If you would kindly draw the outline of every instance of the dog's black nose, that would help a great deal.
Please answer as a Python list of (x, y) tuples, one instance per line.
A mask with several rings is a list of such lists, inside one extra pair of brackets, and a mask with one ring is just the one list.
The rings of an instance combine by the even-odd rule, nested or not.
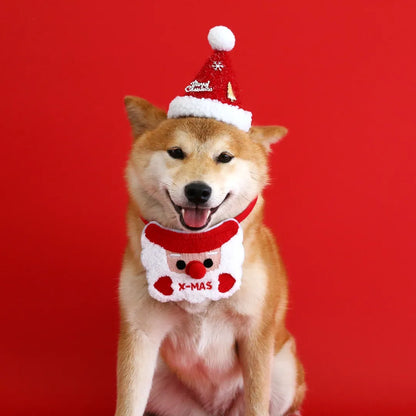
[(203, 182), (192, 182), (185, 186), (185, 195), (190, 202), (197, 204), (201, 204), (207, 202), (211, 196), (212, 190), (210, 186)]

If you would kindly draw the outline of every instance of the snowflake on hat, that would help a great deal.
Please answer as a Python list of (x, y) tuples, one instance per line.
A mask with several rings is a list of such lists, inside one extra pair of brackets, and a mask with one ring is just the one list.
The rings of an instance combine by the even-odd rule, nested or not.
[(190, 233), (165, 228), (153, 221), (147, 224), (142, 234), (142, 250), (141, 257), (142, 263), (146, 270), (149, 292), (152, 297), (161, 302), (185, 300), (192, 303), (199, 303), (206, 299), (216, 300), (229, 297), (240, 288), (244, 255), (242, 230), (238, 222), (234, 219), (228, 219), (204, 232)]

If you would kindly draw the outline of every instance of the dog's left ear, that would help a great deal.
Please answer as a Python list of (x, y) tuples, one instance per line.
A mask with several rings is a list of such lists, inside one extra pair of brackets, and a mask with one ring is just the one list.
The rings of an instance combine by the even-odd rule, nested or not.
[(141, 135), (146, 131), (155, 129), (160, 123), (166, 119), (166, 113), (146, 100), (142, 98), (131, 96), (126, 96), (124, 100), (127, 113), (132, 129), (134, 138), (136, 138)]
[(254, 141), (263, 145), (266, 150), (271, 151), (270, 146), (286, 136), (288, 129), (282, 126), (255, 126), (250, 128), (249, 133), (250, 138)]

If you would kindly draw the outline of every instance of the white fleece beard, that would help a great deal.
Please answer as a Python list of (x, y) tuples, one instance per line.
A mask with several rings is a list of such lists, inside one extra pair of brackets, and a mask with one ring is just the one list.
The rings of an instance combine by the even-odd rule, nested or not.
[[(142, 247), (141, 260), (146, 272), (149, 293), (151, 297), (161, 302), (176, 301), (187, 301), (191, 303), (202, 303), (205, 299), (216, 300), (230, 297), (240, 288), (242, 275), (242, 267), (244, 259), (243, 232), (238, 222), (233, 219), (229, 219), (201, 233), (192, 233), (204, 238), (204, 234), (223, 226), (231, 221), (238, 225), (238, 230), (230, 239), (214, 249), (210, 248), (207, 252), (188, 253), (181, 250), (177, 252), (171, 249), (167, 250), (160, 245), (150, 241), (146, 234), (146, 230), (151, 226), (156, 226), (163, 230), (167, 229), (155, 222), (148, 223), (143, 231), (141, 239)], [(184, 270), (173, 271), (172, 263), (183, 259), (188, 264), (193, 260), (203, 261), (211, 258), (217, 259), (211, 267), (205, 267), (206, 275), (199, 279), (190, 277)], [(186, 232), (174, 230), (169, 231), (176, 234), (179, 242)], [(170, 258), (171, 268), (168, 263), (168, 254)]]

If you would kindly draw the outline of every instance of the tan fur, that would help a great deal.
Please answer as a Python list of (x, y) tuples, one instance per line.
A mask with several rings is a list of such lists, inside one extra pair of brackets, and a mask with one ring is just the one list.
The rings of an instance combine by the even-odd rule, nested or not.
[[(128, 96), (125, 101), (135, 140), (126, 172), (130, 201), (127, 215), (128, 241), (120, 281), (121, 332), (119, 342), (117, 416), (138, 416), (147, 411), (155, 414), (189, 416), (227, 415), (232, 416), (284, 416), (299, 410), (305, 391), (303, 368), (296, 356), (294, 339), (284, 327), (288, 295), (286, 274), (272, 234), (263, 224), (263, 200), (261, 192), (267, 182), (267, 154), (271, 144), (285, 135), (286, 129), (282, 127), (254, 127), (247, 134), (230, 125), (210, 119), (188, 118), (167, 120), (164, 112), (142, 99)], [(242, 222), (245, 252), (242, 286), (232, 297), (218, 301), (192, 305), (185, 302), (171, 303), (160, 303), (149, 297), (143, 267), (140, 261), (140, 238), (143, 226), (140, 216), (154, 220), (167, 227), (181, 229), (177, 214), (167, 200), (165, 187), (173, 198), (180, 199), (183, 184), (200, 179), (214, 185), (213, 199), (221, 202), (231, 189), (231, 195), (213, 216), (210, 226), (240, 213), (257, 194), (259, 199), (252, 213)], [(188, 155), (182, 162), (168, 157), (166, 151), (174, 146), (180, 146)], [(213, 156), (226, 150), (235, 156), (233, 163), (219, 165)], [(273, 363), (288, 374), (287, 383), (272, 371)]]

